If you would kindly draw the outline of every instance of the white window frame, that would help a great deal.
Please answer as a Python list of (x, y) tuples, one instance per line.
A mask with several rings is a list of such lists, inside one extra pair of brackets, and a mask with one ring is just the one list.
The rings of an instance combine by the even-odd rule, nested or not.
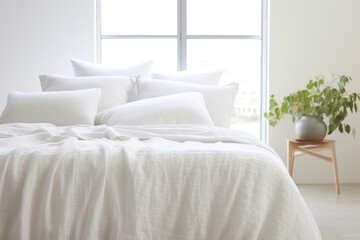
[(103, 39), (177, 39), (177, 56), (178, 70), (181, 71), (186, 70), (186, 66), (187, 40), (192, 39), (234, 39), (243, 40), (248, 39), (257, 40), (261, 40), (261, 87), (260, 94), (261, 92), (260, 121), (260, 139), (266, 143), (268, 143), (268, 125), (263, 115), (263, 113), (267, 110), (268, 92), (268, 14), (268, 0), (261, 0), (262, 4), (261, 35), (188, 35), (186, 27), (186, 0), (177, 0), (177, 35), (101, 35), (101, 0), (96, 0), (96, 59), (97, 63), (101, 63), (102, 49), (101, 43)]

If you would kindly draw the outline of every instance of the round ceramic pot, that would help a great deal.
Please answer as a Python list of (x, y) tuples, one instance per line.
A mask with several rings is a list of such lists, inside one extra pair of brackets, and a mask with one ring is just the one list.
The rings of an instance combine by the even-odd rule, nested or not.
[(296, 140), (307, 141), (322, 141), (325, 137), (327, 133), (327, 127), (324, 121), (314, 117), (304, 116), (300, 119), (300, 120), (296, 122), (295, 127)]

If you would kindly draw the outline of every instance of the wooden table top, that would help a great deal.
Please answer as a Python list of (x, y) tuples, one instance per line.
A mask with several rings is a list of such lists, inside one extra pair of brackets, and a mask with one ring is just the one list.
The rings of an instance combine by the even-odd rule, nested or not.
[(325, 139), (321, 141), (305, 141), (294, 139), (288, 139), (287, 141), (291, 143), (299, 144), (303, 145), (307, 145), (322, 144), (330, 143), (335, 142), (335, 140), (327, 139)]

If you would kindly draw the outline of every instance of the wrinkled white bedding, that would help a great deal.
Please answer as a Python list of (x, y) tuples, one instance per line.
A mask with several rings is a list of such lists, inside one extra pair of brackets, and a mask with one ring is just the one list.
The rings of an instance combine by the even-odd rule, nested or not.
[(315, 222), (296, 187), (278, 156), (269, 148), (250, 135), (233, 130), (206, 126), (190, 126), (112, 127), (100, 126), (90, 127), (84, 126), (58, 127), (48, 124), (0, 124), (0, 239), (158, 239), (236, 239), (253, 240), (257, 239), (292, 240), (300, 239), (309, 240), (321, 239)]

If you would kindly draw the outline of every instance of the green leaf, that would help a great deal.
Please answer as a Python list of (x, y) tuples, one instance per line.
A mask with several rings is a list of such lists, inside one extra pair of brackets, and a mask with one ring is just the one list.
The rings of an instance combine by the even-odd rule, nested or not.
[(306, 88), (310, 90), (311, 88), (312, 90), (313, 85), (312, 81), (310, 81), (306, 86)]
[(345, 131), (349, 134), (351, 130), (351, 128), (347, 123), (345, 126)]
[(338, 128), (339, 128), (340, 133), (343, 133), (343, 125), (341, 123)]

